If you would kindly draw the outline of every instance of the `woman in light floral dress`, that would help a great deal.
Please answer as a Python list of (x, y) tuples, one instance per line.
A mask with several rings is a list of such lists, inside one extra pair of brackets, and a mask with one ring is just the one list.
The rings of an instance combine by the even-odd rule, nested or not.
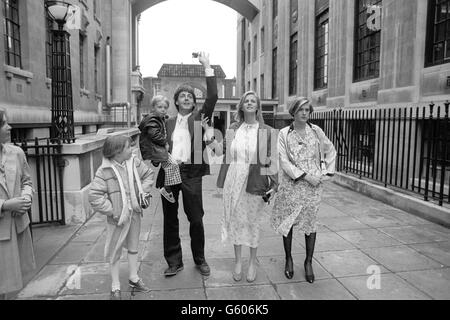
[(305, 233), (306, 257), (304, 264), (306, 281), (314, 283), (314, 275), (312, 267), (312, 260), (314, 251), (317, 229), (317, 215), (321, 201), (323, 189), (323, 182), (328, 180), (333, 176), (335, 168), (336, 151), (332, 143), (318, 126), (308, 124), (313, 108), (307, 98), (299, 97), (294, 101), (289, 110), (290, 114), (295, 118), (294, 123), (290, 126), (281, 130), (279, 135), (278, 146), (281, 170), (280, 175), (280, 186), (275, 201), (271, 219), (271, 224), (275, 231), (283, 236), (283, 241), (286, 257), (285, 274), (288, 279), (292, 279), (294, 274), (291, 251), (293, 226), (298, 226), (298, 233)]
[[(247, 276), (247, 282), (255, 281), (257, 272), (256, 265), (256, 255), (259, 242), (259, 228), (264, 214), (269, 214), (263, 197), (272, 194), (276, 187), (277, 179), (276, 167), (271, 176), (269, 165), (277, 161), (271, 161), (271, 154), (270, 149), (272, 133), (272, 128), (264, 124), (260, 101), (255, 92), (246, 92), (242, 98), (238, 106), (237, 122), (232, 124), (224, 140), (224, 161), (219, 174), (217, 186), (223, 190), (224, 214), (222, 220), (222, 241), (234, 244), (235, 254), (235, 267), (233, 273), (234, 280), (239, 282), (242, 278), (242, 264), (241, 251), (243, 245), (250, 247), (250, 258)], [(274, 153), (275, 160), (278, 155)]]

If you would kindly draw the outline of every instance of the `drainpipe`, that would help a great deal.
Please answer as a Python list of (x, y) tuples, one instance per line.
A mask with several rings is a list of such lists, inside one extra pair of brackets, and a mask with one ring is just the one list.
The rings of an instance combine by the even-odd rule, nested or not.
[(110, 37), (107, 37), (106, 50), (106, 101), (107, 105), (111, 103), (111, 52)]
[(129, 130), (131, 127), (131, 105), (128, 101), (126, 104), (127, 114), (127, 126)]

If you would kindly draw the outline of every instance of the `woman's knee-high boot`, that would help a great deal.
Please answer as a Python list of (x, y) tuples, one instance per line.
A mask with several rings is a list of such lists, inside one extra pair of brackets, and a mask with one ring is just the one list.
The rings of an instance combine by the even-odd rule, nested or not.
[(285, 270), (285, 275), (288, 279), (292, 279), (294, 275), (294, 270), (293, 261), (291, 253), (292, 241), (293, 230), (292, 227), (287, 237), (283, 237), (283, 241), (286, 259)]
[(316, 233), (312, 233), (309, 236), (305, 234), (306, 256), (305, 262), (304, 263), (305, 271), (305, 275), (306, 279), (309, 283), (313, 283), (315, 279), (314, 272), (313, 274), (312, 261), (314, 252), (316, 237)]

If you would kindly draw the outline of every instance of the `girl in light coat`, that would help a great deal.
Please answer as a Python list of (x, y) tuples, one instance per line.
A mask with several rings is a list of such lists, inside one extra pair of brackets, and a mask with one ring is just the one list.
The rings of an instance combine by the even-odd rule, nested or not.
[(30, 174), (30, 169), (23, 151), (18, 147), (6, 144), (9, 139), (11, 128), (7, 122), (4, 111), (0, 109), (0, 299), (6, 298), (6, 294), (12, 292), (22, 289), (23, 285), (23, 276), (27, 274), (35, 268), (35, 261), (30, 228), (30, 220), (27, 213), (31, 206), (32, 196), (32, 182)]
[(142, 208), (149, 205), (141, 202), (148, 201), (151, 188), (153, 184), (153, 171), (137, 158), (132, 157), (131, 138), (123, 136), (115, 136), (107, 138), (103, 148), (104, 162), (98, 170), (90, 187), (89, 200), (94, 212), (98, 212), (107, 216), (107, 237), (105, 247), (105, 257), (111, 265), (112, 287), (111, 300), (121, 300), (119, 273), (119, 262), (123, 247), (128, 249), (129, 277), (129, 285), (135, 290), (141, 292), (148, 292), (149, 290), (137, 274), (138, 266), (138, 255), (139, 235), (141, 226)]

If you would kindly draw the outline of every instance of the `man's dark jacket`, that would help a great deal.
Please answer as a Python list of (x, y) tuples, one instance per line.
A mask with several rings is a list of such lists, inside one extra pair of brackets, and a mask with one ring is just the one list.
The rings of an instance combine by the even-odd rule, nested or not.
[[(207, 89), (207, 96), (205, 102), (200, 110), (194, 110), (190, 117), (188, 119), (188, 126), (191, 139), (191, 156), (190, 163), (181, 165), (180, 169), (182, 180), (186, 180), (205, 176), (210, 174), (210, 169), (209, 164), (205, 163), (203, 155), (206, 145), (203, 138), (205, 131), (201, 124), (202, 117), (212, 119), (215, 106), (218, 99), (217, 86), (216, 77), (206, 77)], [(171, 154), (173, 147), (173, 143), (172, 136), (176, 126), (177, 115), (167, 120), (166, 125), (168, 140), (170, 146), (169, 151)], [(163, 187), (164, 181), (164, 170), (159, 170), (156, 187), (159, 188)]]

